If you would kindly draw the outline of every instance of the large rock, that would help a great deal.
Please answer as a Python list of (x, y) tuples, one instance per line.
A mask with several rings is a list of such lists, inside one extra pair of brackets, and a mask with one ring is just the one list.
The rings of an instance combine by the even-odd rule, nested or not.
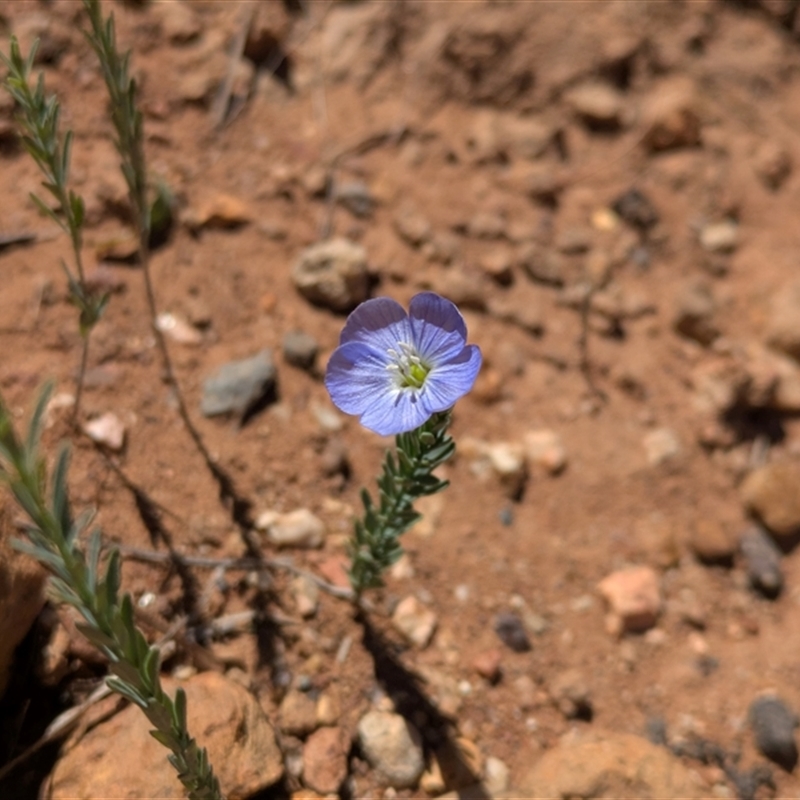
[(369, 283), (366, 252), (362, 246), (346, 239), (340, 238), (312, 245), (303, 251), (292, 269), (291, 277), (295, 286), (302, 295), (312, 303), (340, 312), (349, 311), (368, 297)]
[(15, 649), (25, 636), (44, 605), (43, 587), (46, 573), (33, 559), (20, 553), (13, 549), (10, 542), (13, 533), (5, 506), (0, 501), (0, 697), (5, 692)]
[(606, 733), (597, 731), (580, 738), (567, 738), (543, 755), (522, 780), (518, 797), (544, 797), (554, 800), (607, 798), (617, 800), (648, 800), (658, 798), (678, 798), (692, 800), (708, 796), (697, 778), (674, 756), (665, 748), (659, 747), (638, 736), (624, 733)]
[[(91, 730), (56, 764), (53, 774), (51, 796), (53, 800), (91, 800), (97, 798), (158, 798), (162, 800), (184, 798), (183, 789), (166, 757), (168, 753), (149, 733), (151, 726), (138, 707), (129, 706), (120, 713)], [(187, 692), (189, 730), (201, 746), (208, 749), (209, 757), (228, 800), (242, 800), (278, 782), (283, 773), (283, 761), (272, 727), (254, 697), (241, 686), (216, 673), (209, 672), (197, 675), (182, 685)], [(171, 695), (176, 689), (175, 681), (165, 681), (165, 688)]]

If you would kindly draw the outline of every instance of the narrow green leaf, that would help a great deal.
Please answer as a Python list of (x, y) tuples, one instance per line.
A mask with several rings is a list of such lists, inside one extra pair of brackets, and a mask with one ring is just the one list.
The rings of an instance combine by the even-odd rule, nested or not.
[(73, 525), (69, 508), (68, 493), (66, 482), (66, 477), (69, 464), (69, 449), (63, 445), (58, 452), (52, 475), (52, 513), (69, 543), (71, 531)]
[(143, 666), (151, 649), (147, 641), (142, 633), (138, 628), (134, 628), (132, 638), (131, 637), (133, 648), (133, 662), (138, 666)]
[(174, 717), (175, 727), (181, 731), (188, 731), (187, 718), (187, 703), (185, 691), (179, 687), (176, 691), (174, 701)]
[(110, 637), (97, 628), (88, 624), (80, 622), (76, 622), (76, 628), (84, 635), (86, 639), (102, 651), (106, 653), (114, 652), (116, 644), (113, 638)]
[(58, 568), (63, 568), (63, 561), (59, 555), (50, 551), (20, 539), (14, 538), (10, 542), (14, 550), (26, 554), (54, 571)]
[(101, 533), (100, 529), (96, 527), (92, 531), (90, 535), (86, 551), (87, 559), (87, 579), (89, 591), (94, 595), (96, 595), (99, 562), (99, 557), (101, 546)]
[(171, 750), (176, 751), (180, 749), (180, 746), (177, 740), (173, 734), (169, 732), (156, 730), (150, 730), (149, 732), (152, 737), (165, 747)]
[(141, 679), (139, 672), (135, 665), (131, 664), (128, 660), (120, 659), (110, 663), (109, 668), (116, 676), (136, 690), (145, 702), (145, 707), (147, 707), (147, 696), (140, 691)]
[(120, 555), (118, 550), (115, 547), (110, 553), (106, 567), (106, 572), (104, 577), (103, 586), (106, 605), (109, 610), (116, 609), (119, 604), (118, 598), (118, 594), (121, 582), (121, 568)]
[(25, 512), (37, 525), (42, 517), (42, 507), (35, 497), (31, 493), (28, 487), (21, 482), (15, 481), (11, 486), (11, 491), (19, 504)]
[(143, 663), (143, 671), (146, 685), (152, 690), (158, 683), (160, 660), (160, 654), (157, 648), (151, 647), (148, 651)]
[(42, 214), (56, 222), (63, 230), (67, 230), (64, 220), (62, 219), (36, 195), (30, 192), (29, 196)]
[(125, 681), (113, 676), (106, 677), (106, 683), (110, 689), (116, 693), (121, 695), (143, 709), (147, 707), (147, 701), (139, 694), (135, 688)]
[(37, 450), (42, 431), (44, 414), (53, 392), (54, 387), (52, 382), (47, 382), (41, 391), (37, 400), (29, 425), (25, 445), (27, 451), (34, 452)]
[(61, 158), (61, 173), (60, 177), (62, 182), (62, 186), (65, 186), (68, 180), (69, 172), (71, 149), (73, 137), (73, 133), (72, 130), (68, 130), (64, 136), (63, 140)]
[(124, 623), (127, 631), (132, 632), (135, 630), (135, 625), (133, 617), (133, 607), (131, 595), (127, 593), (121, 598), (119, 614)]
[(70, 576), (65, 572), (61, 577), (51, 577), (48, 585), (48, 589), (52, 595), (56, 597), (60, 602), (79, 609), (83, 606), (81, 599), (70, 583)]

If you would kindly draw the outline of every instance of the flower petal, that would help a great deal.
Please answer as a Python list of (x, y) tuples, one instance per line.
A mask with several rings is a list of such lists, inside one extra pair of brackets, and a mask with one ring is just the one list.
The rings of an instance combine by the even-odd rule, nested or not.
[(381, 435), (394, 435), (413, 430), (423, 424), (431, 416), (431, 412), (427, 410), (423, 401), (424, 391), (409, 389), (395, 389), (391, 393), (387, 392), (377, 394), (370, 399), (369, 407), (361, 416), (359, 421), (365, 427)]
[(474, 384), (482, 363), (482, 357), (480, 349), (474, 345), (469, 345), (464, 347), (462, 351), (458, 356), (447, 363), (434, 368), (427, 377), (420, 398), (429, 415), (452, 407), (457, 400), (469, 392)]
[(375, 350), (386, 351), (396, 349), (399, 342), (410, 342), (411, 332), (406, 312), (399, 303), (390, 298), (382, 297), (368, 300), (359, 305), (349, 316), (340, 335), (340, 345), (352, 342), (363, 342)]
[(386, 367), (389, 362), (388, 355), (360, 342), (350, 342), (338, 347), (331, 356), (326, 370), (325, 385), (335, 406), (346, 414), (363, 414), (376, 398), (388, 397), (395, 389), (391, 373)]
[(413, 336), (413, 342), (420, 356), (432, 365), (443, 363), (458, 355), (465, 343), (467, 334), (465, 322), (457, 307), (450, 301), (432, 292), (422, 292), (411, 299), (409, 311), (409, 321)]

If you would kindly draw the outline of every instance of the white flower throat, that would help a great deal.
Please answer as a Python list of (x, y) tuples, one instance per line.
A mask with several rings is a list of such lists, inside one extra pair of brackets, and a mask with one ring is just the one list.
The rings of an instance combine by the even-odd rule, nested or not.
[(385, 368), (394, 374), (395, 381), (399, 388), (411, 388), (418, 389), (422, 387), (431, 368), (423, 362), (412, 345), (404, 342), (398, 342), (398, 349), (390, 348), (387, 352), (392, 361)]

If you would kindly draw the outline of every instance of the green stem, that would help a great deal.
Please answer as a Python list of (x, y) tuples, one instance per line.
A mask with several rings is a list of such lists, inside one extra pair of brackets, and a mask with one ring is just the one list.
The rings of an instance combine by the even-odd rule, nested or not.
[(377, 507), (366, 489), (362, 490), (363, 518), (356, 520), (353, 540), (350, 547), (351, 563), (350, 580), (358, 602), (365, 589), (382, 586), (381, 573), (398, 560), (403, 553), (398, 538), (421, 517), (412, 507), (415, 500), (442, 490), (449, 484), (433, 476), (434, 470), (452, 456), (455, 446), (447, 431), (451, 417), (449, 411), (436, 414), (416, 430), (398, 435), (396, 439), (396, 458), (390, 451), (386, 454), (381, 475), (378, 479), (379, 501)]
[(108, 678), (109, 686), (141, 708), (153, 726), (152, 735), (173, 752), (169, 758), (191, 800), (222, 800), (222, 793), (206, 753), (190, 735), (187, 728), (185, 695), (179, 689), (173, 701), (164, 691), (160, 682), (158, 649), (149, 645), (133, 622), (133, 604), (129, 594), (119, 597), (120, 561), (118, 551), (111, 552), (103, 575), (99, 574), (100, 531), (92, 531), (88, 552), (80, 551), (77, 542), (89, 519), (73, 520), (66, 485), (67, 451), (60, 453), (53, 471), (49, 496), (46, 491), (48, 480), (44, 461), (38, 454), (38, 442), (43, 414), (50, 392), (49, 388), (40, 396), (25, 442), (17, 438), (8, 409), (0, 397), (0, 474), (34, 524), (27, 530), (28, 542), (15, 544), (52, 571), (51, 590), (57, 599), (74, 607), (86, 621), (78, 626), (89, 641), (108, 657), (113, 677)]

